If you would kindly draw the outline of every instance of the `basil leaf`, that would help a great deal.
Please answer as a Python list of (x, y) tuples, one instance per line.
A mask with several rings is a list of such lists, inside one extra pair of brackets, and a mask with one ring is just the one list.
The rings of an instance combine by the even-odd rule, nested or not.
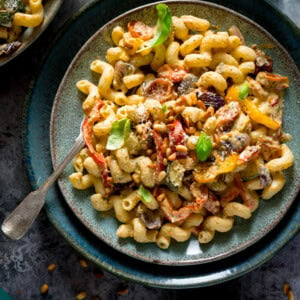
[(243, 84), (239, 87), (239, 98), (240, 100), (244, 100), (248, 95), (249, 91), (249, 87), (247, 82)]
[(138, 191), (142, 199), (142, 201), (149, 203), (153, 201), (154, 199), (154, 198), (150, 191), (144, 188), (141, 184)]
[(153, 38), (149, 40), (144, 42), (143, 47), (136, 52), (140, 52), (142, 51), (161, 44), (167, 39), (171, 31), (171, 25), (172, 21), (170, 12), (168, 6), (165, 4), (157, 4), (156, 7), (158, 14), (158, 18), (156, 28), (156, 32)]
[(169, 112), (167, 107), (166, 104), (163, 104), (162, 107), (163, 112), (166, 114), (168, 114), (168, 112)]
[(123, 119), (113, 122), (111, 130), (109, 136), (106, 146), (107, 151), (108, 150), (116, 150), (121, 148), (124, 144), (124, 143), (128, 136), (130, 131), (130, 120), (127, 118), (123, 118)]
[(203, 132), (202, 132), (198, 139), (196, 146), (196, 153), (199, 160), (203, 162), (208, 158), (211, 152), (212, 148), (212, 143), (209, 137)]

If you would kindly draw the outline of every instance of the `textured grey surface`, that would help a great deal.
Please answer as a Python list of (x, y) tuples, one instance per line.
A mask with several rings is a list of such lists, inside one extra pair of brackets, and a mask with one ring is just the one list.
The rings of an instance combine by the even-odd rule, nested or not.
[[(75, 299), (77, 293), (82, 290), (86, 291), (90, 300), (96, 295), (101, 299), (179, 299), (183, 298), (198, 299), (217, 299), (226, 295), (228, 299), (285, 299), (282, 290), (282, 286), (285, 282), (289, 282), (293, 289), (296, 299), (300, 299), (300, 233), (270, 260), (257, 269), (235, 280), (214, 287), (191, 290), (174, 291), (151, 288), (129, 282), (101, 270), (90, 263), (87, 268), (82, 268), (79, 263), (80, 255), (56, 232), (47, 219), (43, 211), (29, 234), (19, 241), (10, 241), (0, 234), (0, 287), (12, 295), (14, 299), (26, 300), (37, 299), (54, 299), (64, 300)], [(51, 25), (38, 41), (27, 51), (16, 60), (0, 69), (0, 206), (0, 222), (31, 189), (23, 162), (22, 143), (21, 136), (23, 107), (27, 91), (31, 81), (37, 73), (40, 66), (39, 58), (65, 20), (80, 8), (86, 0), (66, 0), (61, 10)], [(300, 0), (273, 0), (275, 4), (300, 26)], [(49, 292), (47, 296), (40, 296), (40, 287), (44, 282), (49, 284)], [(51, 263), (56, 263), (57, 267), (51, 274), (47, 270), (47, 266)], [(117, 291), (128, 286), (128, 295), (118, 295)]]

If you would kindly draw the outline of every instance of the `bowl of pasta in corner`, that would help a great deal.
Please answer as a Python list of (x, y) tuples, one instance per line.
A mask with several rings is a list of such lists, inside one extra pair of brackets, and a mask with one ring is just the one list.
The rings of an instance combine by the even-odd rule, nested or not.
[(15, 58), (33, 43), (46, 28), (54, 17), (62, 3), (63, 0), (49, 0), (45, 1), (39, 0), (31, 0), (27, 1), (19, 0), (0, 0), (0, 67)]
[[(171, 1), (152, 4), (137, 8), (114, 19), (99, 29), (80, 50), (67, 70), (56, 95), (51, 117), (51, 148), (54, 165), (66, 155), (79, 131), (84, 116), (82, 131), (86, 144), (63, 173), (59, 181), (60, 189), (71, 209), (83, 224), (99, 238), (114, 248), (137, 259), (158, 264), (183, 265), (207, 263), (227, 257), (243, 250), (258, 241), (278, 224), (296, 197), (299, 187), (299, 168), (295, 168), (300, 152), (296, 149), (300, 138), (296, 133), (300, 111), (295, 96), (299, 91), (299, 71), (285, 49), (259, 25), (232, 10), (208, 2)], [(268, 49), (260, 49), (258, 45), (269, 45)]]

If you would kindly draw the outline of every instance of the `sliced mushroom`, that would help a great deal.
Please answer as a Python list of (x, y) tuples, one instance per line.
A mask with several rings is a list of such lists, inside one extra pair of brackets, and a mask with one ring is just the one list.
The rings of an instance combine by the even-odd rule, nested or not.
[(250, 138), (248, 134), (244, 133), (234, 133), (236, 134), (229, 133), (231, 134), (226, 134), (221, 137), (220, 141), (221, 143), (227, 150), (232, 151), (239, 153), (243, 151), (250, 143)]
[(191, 92), (195, 89), (196, 85), (196, 84), (199, 79), (196, 75), (189, 73), (185, 75), (183, 79), (179, 84), (177, 88), (177, 90), (178, 96), (179, 96), (190, 93)]
[(123, 85), (123, 77), (129, 75), (134, 74), (136, 71), (136, 67), (133, 65), (132, 64), (121, 61), (117, 61), (114, 68), (114, 74), (113, 87), (117, 90), (118, 90), (122, 89)]
[(162, 226), (163, 216), (160, 210), (152, 210), (148, 209), (143, 203), (139, 204), (137, 211), (137, 213), (141, 220), (145, 225), (148, 229), (158, 229)]

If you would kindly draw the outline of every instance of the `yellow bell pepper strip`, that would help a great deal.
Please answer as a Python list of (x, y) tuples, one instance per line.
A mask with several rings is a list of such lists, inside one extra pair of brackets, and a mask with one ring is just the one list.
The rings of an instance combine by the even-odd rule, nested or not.
[(256, 105), (248, 98), (246, 98), (242, 100), (241, 98), (245, 93), (243, 85), (232, 85), (228, 90), (226, 95), (225, 100), (229, 102), (232, 101), (238, 101), (244, 110), (252, 120), (265, 126), (271, 129), (275, 130), (279, 129), (281, 125), (279, 123), (260, 111)]
[(250, 100), (247, 98), (239, 102), (241, 103), (243, 109), (252, 120), (269, 128), (273, 130), (275, 130), (279, 129), (281, 125), (279, 123), (260, 111), (256, 105)]
[(226, 94), (225, 100), (228, 102), (233, 101), (243, 100), (248, 96), (249, 90), (249, 86), (247, 81), (246, 80), (243, 84), (239, 84), (239, 85), (236, 84), (231, 86), (228, 90)]
[(93, 159), (101, 168), (101, 174), (103, 181), (104, 185), (107, 187), (111, 187), (111, 182), (108, 175), (108, 170), (106, 161), (102, 153), (97, 153), (92, 143), (92, 128), (94, 124), (100, 117), (100, 110), (104, 104), (104, 102), (100, 99), (98, 99), (95, 105), (90, 113), (85, 119), (82, 126), (83, 136), (90, 155)]
[(193, 171), (194, 178), (197, 182), (202, 183), (206, 183), (213, 182), (218, 175), (231, 172), (237, 167), (237, 163), (238, 161), (239, 155), (235, 153), (233, 153), (224, 160), (222, 162), (221, 160), (217, 158), (216, 163), (212, 165), (204, 164), (200, 164), (194, 172)]
[(239, 99), (239, 94), (240, 92), (239, 85), (232, 85), (227, 91), (225, 98), (225, 99), (227, 102), (234, 101), (238, 101)]

